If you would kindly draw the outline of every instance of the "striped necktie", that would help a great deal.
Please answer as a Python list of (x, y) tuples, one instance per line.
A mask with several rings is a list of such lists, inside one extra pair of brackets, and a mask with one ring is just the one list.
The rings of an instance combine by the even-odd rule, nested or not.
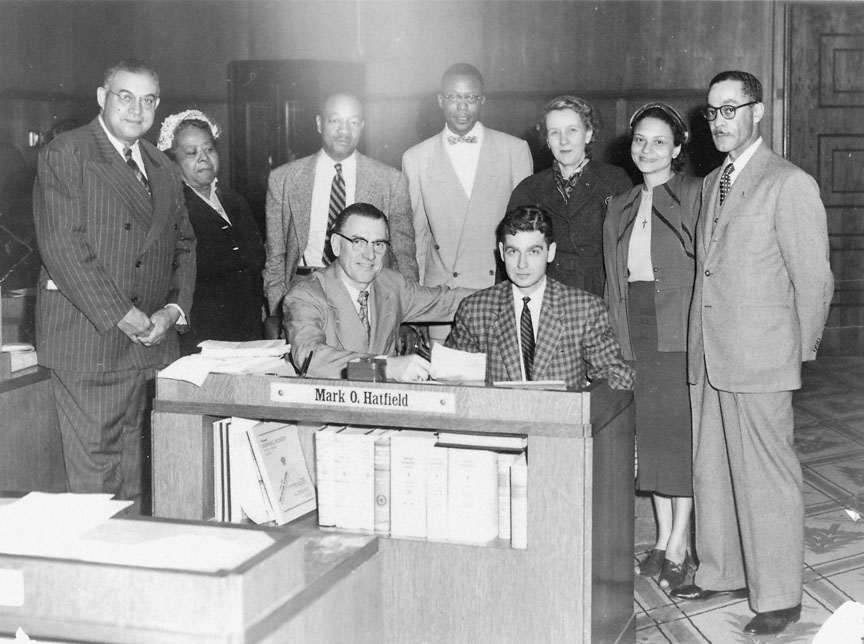
[(346, 207), (346, 194), (345, 181), (342, 171), (342, 163), (336, 163), (335, 166), (336, 173), (333, 178), (331, 185), (328, 213), (328, 221), (327, 232), (323, 256), (323, 262), (325, 266), (332, 262), (336, 258), (332, 251), (331, 240), (331, 236), (334, 223), (338, 215)]
[(533, 363), (535, 347), (535, 343), (532, 319), (529, 307), (530, 297), (523, 297), (523, 306), (520, 323), (521, 349), (525, 372), (525, 376), (526, 380), (532, 380)]
[(131, 168), (134, 173), (136, 178), (150, 195), (150, 187), (147, 179), (132, 156), (132, 149), (128, 147), (124, 149), (124, 154), (127, 165)]

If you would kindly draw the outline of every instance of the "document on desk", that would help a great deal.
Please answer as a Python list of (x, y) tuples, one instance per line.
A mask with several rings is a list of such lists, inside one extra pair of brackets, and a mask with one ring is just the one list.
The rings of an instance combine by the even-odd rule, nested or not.
[(179, 359), (158, 373), (159, 377), (185, 381), (200, 387), (210, 373), (253, 374), (276, 373), (280, 375), (294, 375), (294, 369), (281, 357), (275, 356), (223, 357), (207, 357), (200, 354), (193, 354)]
[(229, 341), (207, 340), (203, 341), (197, 345), (201, 352), (201, 356), (212, 358), (265, 357), (263, 356), (280, 357), (289, 352), (291, 346), (283, 339), (243, 341), (233, 342)]
[(431, 359), (431, 374), (434, 380), (481, 381), (485, 380), (486, 364), (486, 353), (471, 353), (452, 349), (437, 343), (432, 346)]
[(32, 492), (18, 500), (0, 507), (0, 552), (11, 554), (52, 555), (56, 552), (57, 545), (76, 539), (105, 522), (133, 502), (113, 500), (111, 494), (75, 494), (69, 493), (55, 494)]

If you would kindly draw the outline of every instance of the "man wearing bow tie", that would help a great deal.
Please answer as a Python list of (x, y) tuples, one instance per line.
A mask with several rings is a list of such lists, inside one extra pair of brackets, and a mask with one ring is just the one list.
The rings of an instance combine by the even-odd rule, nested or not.
[[(477, 68), (465, 63), (457, 63), (448, 68), (443, 75), (438, 101), (446, 123), (442, 132), (409, 149), (403, 156), (403, 170), (408, 177), (414, 220), (417, 255), (421, 283), (428, 286), (462, 286), (476, 289), (490, 287), (495, 282), (495, 228), (504, 215), (511, 192), (520, 181), (532, 173), (533, 163), (527, 143), (513, 136), (484, 127), (480, 120), (482, 107), (485, 101), (483, 79)], [(429, 337), (443, 343), (449, 332), (449, 325), (432, 325)]]

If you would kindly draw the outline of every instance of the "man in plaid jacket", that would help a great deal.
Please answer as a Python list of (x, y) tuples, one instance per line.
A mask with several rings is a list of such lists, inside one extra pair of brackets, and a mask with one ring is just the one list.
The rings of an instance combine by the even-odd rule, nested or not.
[(623, 361), (620, 346), (611, 329), (605, 304), (599, 297), (566, 285), (546, 276), (546, 267), (554, 258), (556, 249), (550, 216), (543, 209), (532, 206), (520, 206), (508, 212), (497, 228), (498, 251), (503, 259), (508, 280), (471, 295), (460, 303), (446, 346), (473, 353), (485, 352), (487, 356), (486, 381), (563, 380), (569, 387), (582, 388), (594, 379), (607, 379), (611, 388), (632, 389), (635, 371)]

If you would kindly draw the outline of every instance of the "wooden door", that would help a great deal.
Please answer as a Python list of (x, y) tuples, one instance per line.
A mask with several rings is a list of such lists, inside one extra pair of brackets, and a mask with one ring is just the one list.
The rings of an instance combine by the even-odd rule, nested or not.
[(826, 209), (831, 251), (831, 264), (835, 279), (835, 294), (820, 350), (822, 355), (864, 355), (864, 206), (864, 3), (790, 3), (788, 52), (789, 94), (787, 125), (788, 157), (817, 179)]
[(349, 92), (363, 99), (364, 69), (360, 63), (302, 60), (232, 61), (228, 67), (230, 169), (230, 185), (247, 199), (262, 235), (266, 235), (264, 217), (268, 176), (271, 169), (315, 152), (320, 148), (320, 136), (317, 131), (315, 117), (322, 101), (330, 94), (341, 91)]

